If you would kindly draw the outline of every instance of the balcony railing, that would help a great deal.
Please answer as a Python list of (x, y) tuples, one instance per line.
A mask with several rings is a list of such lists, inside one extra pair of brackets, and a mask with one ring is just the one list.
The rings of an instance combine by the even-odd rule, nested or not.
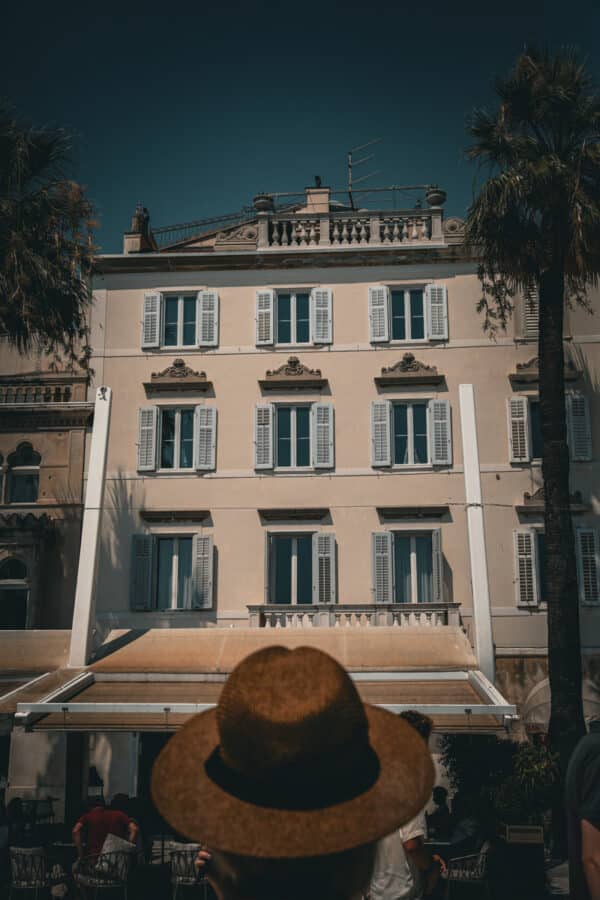
[(70, 385), (58, 384), (32, 384), (22, 383), (20, 384), (0, 384), (0, 404), (21, 404), (44, 403), (67, 403), (73, 400), (73, 390)]
[(422, 604), (388, 604), (384, 605), (368, 604), (322, 604), (294, 605), (272, 604), (248, 605), (250, 627), (275, 628), (350, 627), (380, 627), (389, 626), (398, 627), (460, 625), (459, 604), (449, 603), (445, 604), (424, 603)]

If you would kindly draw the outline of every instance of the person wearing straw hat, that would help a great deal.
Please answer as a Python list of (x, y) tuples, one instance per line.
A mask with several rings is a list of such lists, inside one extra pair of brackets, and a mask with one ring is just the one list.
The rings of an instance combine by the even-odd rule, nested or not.
[(333, 658), (311, 646), (291, 650), (274, 645), (247, 656), (231, 673), (216, 708), (193, 717), (165, 746), (155, 763), (152, 776), (152, 796), (157, 809), (177, 832), (211, 849), (201, 853), (202, 867), (221, 900), (355, 900), (368, 890), (377, 841), (413, 818), (428, 802), (434, 779), (433, 763), (425, 743), (411, 725), (387, 711), (362, 703), (352, 679)]

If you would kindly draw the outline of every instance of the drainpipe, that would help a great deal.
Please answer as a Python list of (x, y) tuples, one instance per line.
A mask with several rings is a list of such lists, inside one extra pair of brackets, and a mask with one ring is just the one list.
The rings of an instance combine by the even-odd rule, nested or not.
[(95, 620), (95, 594), (101, 518), (103, 501), (112, 393), (111, 388), (102, 386), (97, 389), (94, 410), (94, 419), (84, 509), (74, 609), (71, 636), (69, 667), (82, 667), (87, 664), (90, 656), (92, 630)]
[(467, 518), (472, 594), (474, 646), (480, 669), (491, 682), (495, 682), (495, 658), (492, 631), (492, 623), (489, 592), (489, 584), (481, 487), (479, 456), (477, 437), (474, 391), (473, 384), (460, 384), (459, 393)]

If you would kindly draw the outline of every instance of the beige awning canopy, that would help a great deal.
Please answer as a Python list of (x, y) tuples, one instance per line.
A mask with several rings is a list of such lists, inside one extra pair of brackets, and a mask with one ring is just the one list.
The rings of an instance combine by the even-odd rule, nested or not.
[[(534, 687), (527, 697), (523, 705), (521, 715), (527, 730), (543, 732), (547, 731), (550, 717), (551, 697), (550, 687), (548, 678), (545, 678)], [(584, 679), (582, 686), (582, 696), (585, 722), (594, 717), (600, 716), (600, 691), (592, 684)]]
[(52, 696), (77, 674), (77, 670), (66, 670), (62, 669), (67, 663), (71, 632), (66, 630), (2, 630), (0, 634), (0, 716), (12, 715), (16, 712), (17, 702), (37, 702)]

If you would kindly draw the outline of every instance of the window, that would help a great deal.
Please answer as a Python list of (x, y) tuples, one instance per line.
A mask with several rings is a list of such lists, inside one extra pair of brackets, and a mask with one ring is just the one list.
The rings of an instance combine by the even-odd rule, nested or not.
[(30, 443), (21, 443), (14, 452), (8, 455), (7, 503), (30, 504), (37, 502), (39, 491), (39, 470), (41, 462), (40, 454), (34, 451)]
[(413, 401), (405, 402), (383, 400), (373, 402), (371, 413), (372, 465), (376, 467), (388, 466), (427, 465), (451, 465), (452, 459), (450, 410), (449, 402), (445, 400)]
[(218, 346), (219, 310), (219, 294), (213, 290), (203, 290), (194, 293), (176, 294), (164, 294), (157, 292), (149, 292), (144, 295), (142, 319), (142, 349), (152, 349), (164, 347)]
[(189, 409), (161, 409), (160, 460), (159, 469), (170, 469), (174, 468), (189, 469), (193, 468), (194, 424), (194, 408)]
[(163, 330), (163, 337), (162, 344), (166, 347), (193, 346), (196, 344), (196, 323), (197, 301), (196, 296), (165, 296), (164, 301)]
[(325, 403), (295, 405), (281, 404), (258, 404), (255, 411), (255, 469), (266, 469), (331, 468), (334, 464), (334, 438), (333, 405)]
[(442, 603), (442, 568), (441, 535), (440, 528), (432, 531), (420, 531), (413, 533), (401, 531), (374, 533), (373, 538), (373, 591), (376, 603)]
[(538, 400), (529, 400), (530, 425), (531, 447), (531, 454), (533, 459), (542, 459), (543, 445), (541, 429), (540, 408), (540, 404)]
[(287, 534), (270, 534), (268, 538), (269, 602), (273, 604), (291, 605), (335, 602), (335, 538), (332, 533), (317, 533)]
[(212, 537), (199, 534), (189, 535), (142, 535), (134, 535), (132, 553), (131, 608), (135, 611), (201, 609), (213, 607), (213, 548)]
[(278, 406), (275, 410), (276, 448), (275, 467), (310, 467), (311, 461), (310, 406)]
[(256, 295), (256, 345), (268, 345), (327, 344), (332, 343), (332, 291), (327, 288), (314, 288), (310, 290), (305, 289), (276, 291), (272, 289), (259, 290)]
[(391, 289), (391, 310), (392, 318), (391, 339), (399, 341), (425, 340), (424, 293), (422, 289)]
[[(509, 442), (509, 458), (511, 462), (529, 462), (533, 459), (542, 457), (543, 447), (540, 419), (540, 404), (538, 399), (524, 396), (511, 396), (507, 402)], [(567, 438), (571, 461), (588, 461), (592, 459), (592, 442), (589, 403), (586, 396), (578, 392), (571, 392), (566, 395)]]
[(156, 604), (158, 609), (191, 609), (192, 581), (192, 536), (188, 537), (157, 537), (157, 572), (156, 576), (157, 586)]
[(215, 407), (203, 405), (192, 407), (171, 408), (154, 406), (141, 408), (139, 412), (137, 454), (139, 471), (164, 471), (168, 470), (191, 471), (214, 470), (216, 463), (216, 436), (217, 414)]
[(29, 595), (29, 589), (27, 568), (23, 562), (14, 558), (10, 558), (0, 563), (0, 629), (18, 629), (25, 628), (27, 623), (27, 610)]
[(600, 547), (598, 533), (596, 529), (581, 526), (576, 529), (576, 546), (577, 554), (579, 594), (580, 602), (584, 604), (598, 604), (600, 600)]
[(520, 318), (521, 336), (522, 340), (537, 340), (539, 335), (539, 296), (537, 287), (535, 287), (525, 293), (521, 300), (520, 308), (521, 312)]
[(393, 287), (382, 285), (369, 287), (369, 329), (371, 342), (442, 340), (448, 340), (447, 290), (445, 286), (430, 284), (425, 286)]
[(393, 465), (416, 465), (429, 463), (427, 416), (427, 403), (394, 403), (392, 407), (393, 419)]
[(310, 330), (309, 293), (278, 293), (276, 299), (277, 321), (277, 332), (276, 343), (281, 344), (310, 343)]

